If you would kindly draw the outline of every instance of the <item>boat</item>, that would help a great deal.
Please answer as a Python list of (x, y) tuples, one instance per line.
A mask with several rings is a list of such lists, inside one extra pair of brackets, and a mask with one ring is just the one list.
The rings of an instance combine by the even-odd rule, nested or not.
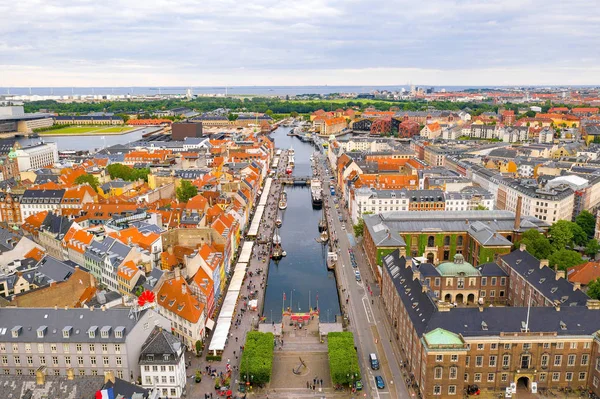
[(282, 219), (279, 217), (278, 217), (275, 223), (276, 227), (280, 228), (282, 225)]
[(294, 149), (292, 148), (294, 147), (290, 147), (289, 151), (288, 149), (288, 154), (290, 155), (294, 155), (295, 153)]
[(320, 180), (316, 179), (312, 179), (311, 182), (310, 189), (311, 187), (311, 192), (312, 204), (313, 208), (319, 209), (322, 207), (323, 203), (323, 199), (322, 188)]
[(287, 252), (286, 251), (282, 251), (281, 256), (282, 254), (282, 258), (283, 257), (287, 256)]
[(293, 168), (289, 166), (288, 166), (285, 171), (285, 172), (287, 175), (291, 175), (293, 171)]
[(337, 262), (338, 258), (337, 254), (334, 252), (328, 252), (327, 257), (327, 269), (330, 270), (334, 270), (335, 266)]
[(322, 232), (327, 230), (327, 223), (325, 217), (322, 217), (319, 222), (318, 227), (319, 232)]
[(284, 252), (279, 244), (275, 244), (272, 250), (271, 257), (272, 259), (277, 260), (281, 259), (283, 256), (283, 252)]
[(286, 209), (287, 207), (287, 196), (284, 191), (282, 194), (280, 198), (279, 205), (279, 209), (282, 210)]
[(322, 231), (324, 232), (321, 232), (320, 239), (322, 243), (323, 243), (327, 242), (329, 237), (328, 236), (327, 232), (326, 231)]
[(281, 243), (281, 237), (278, 233), (278, 232), (277, 228), (273, 236), (273, 244), (278, 245), (282, 244)]
[(293, 154), (288, 156), (288, 165), (292, 167), (293, 167), (295, 163), (295, 159)]

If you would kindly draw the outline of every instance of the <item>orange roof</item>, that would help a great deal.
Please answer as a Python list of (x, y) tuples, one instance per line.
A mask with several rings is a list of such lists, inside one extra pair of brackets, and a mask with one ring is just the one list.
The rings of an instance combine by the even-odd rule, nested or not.
[(172, 121), (168, 119), (159, 119), (153, 118), (155, 119), (132, 119), (128, 120), (127, 124), (132, 126), (145, 125), (151, 125), (172, 124)]
[(213, 271), (219, 267), (222, 260), (222, 255), (217, 249), (210, 245), (205, 244), (200, 248), (199, 254), (202, 258)]
[(214, 283), (211, 276), (210, 276), (200, 267), (193, 278), (194, 283), (198, 286), (205, 296), (208, 297), (213, 293), (213, 289)]
[(427, 128), (431, 131), (437, 131), (441, 129), (441, 127), (438, 122), (434, 122), (432, 123), (427, 125)]
[(125, 154), (124, 159), (126, 161), (148, 161), (153, 160), (164, 161), (168, 155), (172, 154), (172, 150), (161, 150), (145, 151), (139, 150), (141, 151), (132, 151), (127, 154)]
[(208, 202), (207, 200), (203, 195), (199, 194), (189, 199), (186, 205), (186, 209), (191, 210), (196, 210), (203, 211), (207, 208)]
[(62, 204), (81, 204), (84, 198), (86, 193), (94, 199), (97, 195), (95, 191), (94, 191), (92, 187), (86, 184), (85, 184), (70, 188), (66, 190), (62, 200)]
[(81, 167), (76, 167), (74, 168), (65, 168), (61, 170), (61, 174), (59, 177), (59, 181), (66, 185), (70, 186), (75, 184), (75, 180), (80, 176), (85, 175), (86, 173), (85, 169)]
[(63, 240), (63, 246), (67, 246), (66, 247), (82, 254), (84, 253), (87, 247), (93, 240), (93, 235), (82, 229), (77, 229), (72, 226), (68, 231)]
[(192, 293), (185, 279), (181, 278), (175, 278), (167, 281), (161, 286), (157, 294), (157, 300), (159, 305), (186, 320), (192, 323), (197, 323), (202, 315), (204, 310), (204, 306)]
[(151, 232), (145, 233), (140, 232), (137, 227), (131, 227), (115, 232), (109, 233), (109, 236), (117, 239), (127, 245), (132, 244), (138, 244), (142, 248), (151, 252), (152, 246), (156, 241), (160, 239), (160, 235), (156, 233)]
[(103, 220), (111, 218), (113, 214), (128, 211), (134, 211), (138, 209), (138, 204), (127, 204), (129, 203), (112, 204), (100, 203), (96, 204), (92, 203), (88, 203), (83, 205), (82, 211), (87, 218), (97, 219), (101, 219)]
[(47, 181), (47, 182), (41, 184), (37, 184), (31, 187), (30, 189), (35, 190), (55, 190), (62, 189), (66, 188), (62, 185), (60, 185), (51, 181)]
[(141, 272), (133, 261), (127, 261), (118, 267), (117, 274), (117, 276), (122, 278), (126, 281), (131, 281), (136, 274)]
[(21, 227), (26, 231), (33, 235), (37, 235), (37, 231), (41, 226), (49, 211), (43, 211), (27, 217), (24, 221)]
[(587, 263), (569, 268), (567, 273), (567, 277), (568, 281), (573, 282), (578, 282), (582, 284), (582, 285), (586, 285), (600, 277), (600, 262), (587, 262)]
[(397, 113), (393, 111), (366, 111), (362, 113), (362, 117), (367, 118), (372, 117), (389, 116), (393, 116)]
[[(367, 175), (364, 174), (359, 176), (358, 180), (353, 184), (356, 188), (373, 186), (374, 188), (387, 189), (397, 189), (414, 187), (418, 186), (418, 176), (414, 175), (387, 174), (383, 175), (375, 175), (371, 174)], [(410, 181), (414, 181), (413, 185)]]
[(328, 126), (340, 124), (346, 124), (346, 120), (345, 119), (341, 117), (336, 117), (338, 118), (332, 118), (325, 120), (325, 124)]
[(595, 107), (590, 107), (584, 108), (586, 107), (582, 107), (580, 108), (574, 108), (572, 109), (572, 113), (597, 113), (599, 112), (599, 108)]
[(36, 247), (32, 248), (29, 252), (24, 255), (24, 258), (29, 258), (34, 259), (39, 262), (45, 255), (45, 251)]

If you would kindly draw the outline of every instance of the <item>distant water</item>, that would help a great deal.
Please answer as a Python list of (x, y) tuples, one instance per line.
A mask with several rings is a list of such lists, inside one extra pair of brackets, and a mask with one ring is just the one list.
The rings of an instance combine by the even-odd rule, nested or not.
[[(277, 96), (311, 94), (350, 93), (367, 93), (377, 90), (399, 91), (403, 88), (408, 91), (409, 85), (390, 85), (388, 86), (241, 86), (227, 87), (223, 86), (197, 87), (91, 87), (34, 87), (30, 88), (24, 87), (0, 87), (0, 96), (11, 95), (69, 96), (92, 95), (104, 96), (111, 95), (156, 95), (160, 94), (185, 95), (188, 88), (192, 88), (192, 93), (197, 95), (208, 94), (252, 95), (265, 96)], [(437, 92), (444, 88), (448, 91), (461, 91), (466, 89), (489, 88), (509, 88), (517, 86), (442, 86), (414, 85), (417, 87), (432, 88)], [(591, 86), (568, 86), (572, 87), (593, 87)]]

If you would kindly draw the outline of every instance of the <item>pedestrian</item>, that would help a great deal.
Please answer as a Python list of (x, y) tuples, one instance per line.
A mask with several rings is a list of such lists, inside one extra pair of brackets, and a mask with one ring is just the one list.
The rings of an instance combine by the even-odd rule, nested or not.
[(320, 379), (320, 384), (322, 388), (323, 385), (323, 381), (324, 380)]
[[(238, 340), (238, 337), (237, 336), (235, 338), (237, 344)], [(239, 318), (238, 319), (239, 321)]]
[(310, 387), (310, 384), (308, 380), (306, 384), (307, 385), (307, 389), (311, 388)]

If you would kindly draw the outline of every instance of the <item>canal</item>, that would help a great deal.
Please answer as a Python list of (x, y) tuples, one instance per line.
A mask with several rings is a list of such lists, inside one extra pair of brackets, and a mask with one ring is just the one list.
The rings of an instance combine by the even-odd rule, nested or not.
[[(279, 232), (282, 239), (282, 246), (288, 255), (277, 262), (271, 260), (269, 265), (268, 284), (265, 296), (264, 315), (268, 321), (280, 322), (283, 306), (292, 308), (294, 312), (307, 312), (310, 307), (317, 307), (317, 298), (322, 321), (335, 321), (335, 317), (340, 314), (339, 302), (334, 273), (327, 270), (326, 263), (327, 247), (317, 242), (319, 221), (322, 216), (322, 210), (312, 209), (310, 191), (309, 187), (297, 187), (287, 186), (286, 190), (288, 199), (287, 209), (281, 212), (283, 224)], [(309, 143), (305, 143), (294, 137), (287, 136), (290, 128), (279, 127), (272, 135), (276, 148), (285, 149), (293, 147), (295, 154), (294, 176), (308, 176), (312, 174), (310, 157), (315, 148)], [(285, 292), (285, 305), (283, 302)]]

